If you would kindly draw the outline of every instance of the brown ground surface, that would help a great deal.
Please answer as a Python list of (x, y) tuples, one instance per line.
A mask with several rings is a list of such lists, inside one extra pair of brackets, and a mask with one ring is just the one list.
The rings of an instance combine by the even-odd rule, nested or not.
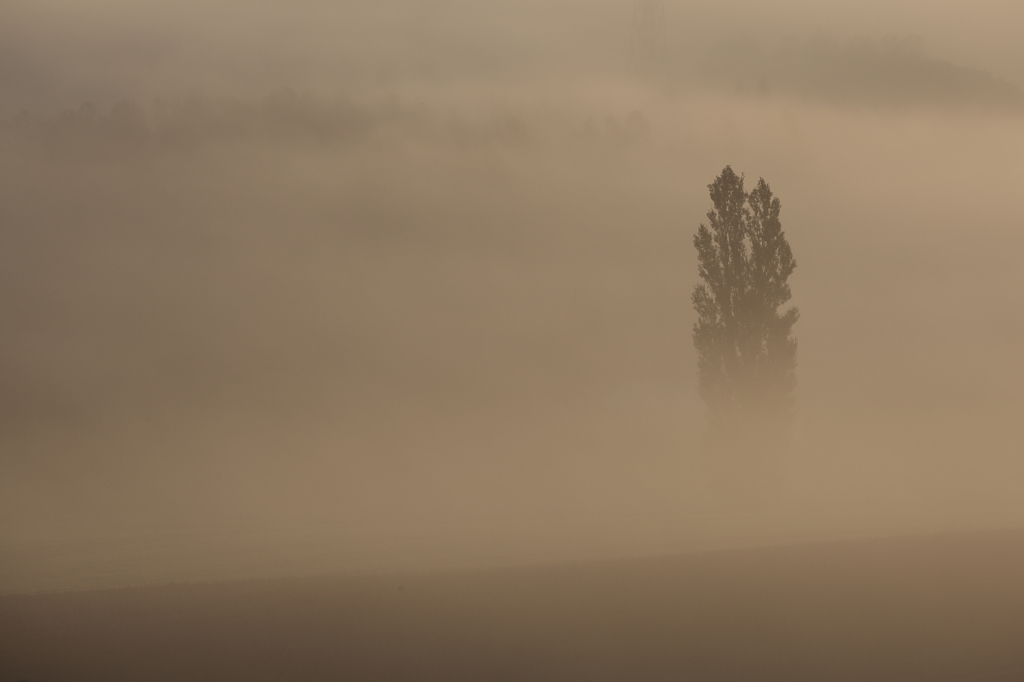
[(159, 680), (787, 680), (1024, 680), (1024, 532), (997, 533), (836, 543), (534, 568), (426, 574), (248, 581), (0, 597), (0, 682)]

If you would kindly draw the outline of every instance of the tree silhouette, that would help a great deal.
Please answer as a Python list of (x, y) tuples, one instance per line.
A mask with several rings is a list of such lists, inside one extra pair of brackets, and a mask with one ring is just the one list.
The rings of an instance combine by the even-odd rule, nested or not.
[(762, 177), (750, 193), (744, 191), (744, 179), (727, 166), (708, 187), (714, 208), (707, 213), (708, 225), (701, 224), (693, 240), (698, 253), (698, 273), (703, 282), (695, 286), (691, 299), (698, 316), (692, 332), (698, 358), (698, 390), (709, 409), (709, 443), (713, 450), (742, 454), (752, 451), (778, 452), (784, 445), (793, 417), (797, 343), (790, 333), (800, 314), (795, 307), (780, 313), (778, 309), (792, 298), (787, 280), (797, 266), (779, 220), (781, 204)]
[(665, 21), (664, 0), (634, 0), (633, 17), (632, 47), (635, 55), (643, 59), (653, 59), (658, 57), (664, 49), (665, 37), (664, 27)]

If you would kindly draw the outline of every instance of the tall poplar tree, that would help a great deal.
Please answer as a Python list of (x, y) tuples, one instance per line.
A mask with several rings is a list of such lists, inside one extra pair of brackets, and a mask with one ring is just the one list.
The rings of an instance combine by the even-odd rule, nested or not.
[(787, 280), (797, 266), (779, 220), (781, 204), (763, 178), (751, 192), (744, 191), (744, 179), (727, 166), (709, 187), (713, 209), (707, 213), (708, 224), (701, 224), (693, 240), (698, 253), (698, 274), (703, 282), (695, 286), (691, 299), (698, 316), (692, 334), (698, 357), (698, 390), (709, 409), (709, 439), (716, 448), (777, 451), (783, 445), (793, 418), (797, 342), (792, 336), (792, 329), (800, 314), (796, 308), (778, 309), (792, 298)]

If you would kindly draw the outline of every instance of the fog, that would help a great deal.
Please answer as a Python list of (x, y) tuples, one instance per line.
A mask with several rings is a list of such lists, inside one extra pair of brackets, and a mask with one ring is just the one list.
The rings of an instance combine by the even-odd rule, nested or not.
[[(828, 539), (1019, 527), (1024, 521), (1021, 450), (1024, 325), (1020, 178), (1024, 176), (1024, 6), (1012, 2), (954, 3), (665, 3), (663, 20), (645, 31), (632, 2), (137, 2), (5, 2), (0, 26), (0, 592), (238, 577), (511, 565)], [(728, 163), (752, 184), (762, 176), (782, 200), (782, 223), (799, 265), (790, 283), (800, 310), (796, 429), (787, 459), (770, 479), (736, 488), (717, 479), (701, 451), (706, 408), (697, 396), (690, 293), (698, 278), (692, 236), (711, 206), (706, 187)]]

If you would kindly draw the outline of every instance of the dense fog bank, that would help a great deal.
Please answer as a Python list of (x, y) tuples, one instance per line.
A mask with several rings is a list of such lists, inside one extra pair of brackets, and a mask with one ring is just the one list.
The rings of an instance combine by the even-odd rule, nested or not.
[[(311, 2), (285, 14), (268, 3), (236, 23), (226, 19), (230, 6), (99, 3), (66, 8), (52, 21), (28, 4), (16, 4), (3, 30), (5, 49), (0, 130), (0, 507), (6, 573), (27, 585), (36, 552), (93, 540), (127, 558), (144, 537), (169, 555), (198, 543), (210, 548), (185, 569), (145, 576), (232, 576), (262, 562), (289, 571), (507, 561), (664, 551), (791, 538), (1019, 525), (1024, 511), (1018, 500), (1022, 363), (1016, 350), (1024, 339), (1017, 180), (1024, 169), (1024, 115), (1014, 52), (990, 59), (980, 38), (954, 40), (933, 24), (922, 41), (890, 37), (867, 21), (852, 35), (822, 33), (826, 17), (782, 13), (758, 42), (722, 30), (722, 17), (706, 8), (706, 36), (669, 3), (660, 43), (639, 47), (627, 4), (534, 8), (352, 4), (345, 11)], [(763, 176), (782, 201), (782, 223), (799, 264), (791, 284), (800, 309), (796, 433), (788, 461), (753, 501), (719, 486), (700, 455), (705, 411), (695, 392), (690, 292), (697, 279), (692, 236), (710, 206), (706, 186), (727, 163), (753, 181)], [(316, 564), (311, 547), (341, 547)], [(65, 52), (41, 49), (57, 35)], [(287, 546), (288, 561), (265, 561)]]

